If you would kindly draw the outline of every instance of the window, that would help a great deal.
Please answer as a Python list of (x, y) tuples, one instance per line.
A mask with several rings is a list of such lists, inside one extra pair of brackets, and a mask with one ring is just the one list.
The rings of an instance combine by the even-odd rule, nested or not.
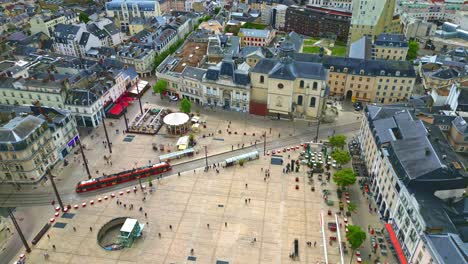
[(264, 83), (264, 77), (262, 74), (260, 77), (260, 83)]
[(298, 105), (302, 106), (303, 102), (303, 96), (301, 95), (299, 95), (297, 99), (297, 105)]
[(280, 83), (276, 86), (280, 89), (284, 88), (284, 85), (281, 83)]
[(300, 82), (300, 86), (299, 84), (300, 88), (304, 88), (304, 82), (302, 79)]
[(316, 98), (315, 97), (311, 97), (310, 100), (310, 102), (309, 106), (311, 107), (315, 107), (316, 103)]
[(314, 82), (313, 85), (313, 90), (317, 90), (318, 85), (317, 82)]

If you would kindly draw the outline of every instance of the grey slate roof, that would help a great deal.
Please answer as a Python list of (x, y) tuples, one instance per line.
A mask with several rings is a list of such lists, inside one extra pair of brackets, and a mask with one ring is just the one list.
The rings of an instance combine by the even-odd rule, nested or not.
[(282, 62), (278, 59), (262, 59), (256, 65), (251, 72), (268, 74), (270, 78), (289, 80), (294, 80), (297, 78), (306, 78), (322, 80), (326, 80), (326, 73), (324, 67), (319, 63), (300, 61)]
[(401, 47), (408, 47), (408, 42), (405, 36), (400, 34), (388, 34), (384, 33), (379, 35), (378, 35), (376, 40), (375, 40), (374, 44), (378, 46), (382, 46)]
[(427, 240), (430, 245), (435, 249), (438, 256), (436, 256), (438, 262), (446, 264), (463, 264), (468, 263), (468, 244), (463, 242), (458, 235), (450, 233), (449, 234), (431, 235), (427, 235)]
[(114, 35), (119, 33), (120, 32), (114, 23), (112, 23), (105, 25), (104, 28), (110, 35)]
[(27, 116), (25, 117), (16, 117), (11, 120), (7, 124), (0, 128), (0, 143), (8, 143), (19, 142), (25, 139), (45, 122), (44, 120), (34, 116)]
[(80, 27), (74, 25), (68, 24), (59, 24), (55, 27), (54, 32), (55, 37), (60, 38), (69, 39), (73, 39), (78, 32), (80, 28)]
[(458, 132), (464, 135), (468, 135), (468, 125), (466, 121), (466, 120), (459, 116), (452, 121), (452, 125), (456, 128)]
[(79, 44), (80, 45), (86, 46), (87, 43), (89, 39), (90, 35), (91, 34), (87, 32), (83, 32), (80, 39)]
[(339, 71), (342, 72), (346, 68), (348, 69), (348, 73), (359, 75), (361, 70), (365, 70), (363, 76), (369, 75), (370, 76), (389, 76), (387, 75), (395, 76), (398, 71), (401, 77), (416, 77), (416, 73), (413, 66), (410, 62), (405, 61), (383, 60), (366, 60), (353, 58), (330, 56), (324, 56), (322, 57), (317, 54), (295, 53), (293, 58), (297, 61), (307, 61), (321, 63), (328, 69), (333, 66), (335, 72)]
[(195, 79), (201, 81), (207, 70), (202, 69), (189, 66), (187, 66), (182, 73), (182, 76), (188, 78)]
[(263, 38), (267, 38), (270, 32), (269, 30), (263, 29), (264, 30), (256, 29), (251, 29), (241, 28), (239, 32), (240, 33), (244, 34), (244, 36), (251, 37)]

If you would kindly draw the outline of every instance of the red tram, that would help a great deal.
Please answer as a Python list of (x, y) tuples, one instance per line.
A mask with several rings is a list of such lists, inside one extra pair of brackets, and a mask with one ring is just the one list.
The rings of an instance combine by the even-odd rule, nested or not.
[(142, 167), (136, 169), (124, 171), (109, 175), (99, 177), (79, 182), (76, 187), (76, 192), (79, 193), (95, 190), (122, 183), (163, 173), (171, 170), (172, 168), (169, 163), (164, 162), (154, 165)]

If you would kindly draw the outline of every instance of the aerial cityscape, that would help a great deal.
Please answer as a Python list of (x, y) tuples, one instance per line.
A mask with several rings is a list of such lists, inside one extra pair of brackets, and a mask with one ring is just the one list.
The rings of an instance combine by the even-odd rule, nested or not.
[(331, 264), (468, 264), (468, 0), (32, 0), (0, 0), (0, 264), (122, 264), (141, 263), (164, 264), (277, 264), (284, 263)]

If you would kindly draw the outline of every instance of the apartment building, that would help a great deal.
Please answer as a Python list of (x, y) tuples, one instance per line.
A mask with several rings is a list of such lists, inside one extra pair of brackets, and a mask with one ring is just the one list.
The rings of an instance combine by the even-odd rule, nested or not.
[(52, 133), (48, 127), (47, 121), (38, 117), (30, 115), (10, 117), (11, 119), (0, 127), (0, 178), (2, 182), (17, 184), (25, 184), (34, 183), (40, 180), (45, 174), (46, 170), (54, 165), (58, 160), (55, 150), (55, 145), (52, 137)]
[(406, 14), (407, 18), (412, 18), (421, 19), (425, 21), (445, 21), (459, 23), (459, 15), (458, 11), (468, 10), (468, 8), (463, 0), (453, 0), (451, 1), (401, 1), (397, 7), (397, 12), (401, 14)]
[(309, 0), (309, 4), (315, 6), (331, 8), (340, 9), (348, 11), (352, 11), (352, 5), (353, 1), (351, 0)]
[(106, 10), (106, 16), (110, 18), (114, 18), (119, 26), (122, 32), (128, 32), (129, 28), (129, 24), (132, 19), (136, 17), (145, 18), (152, 18), (156, 16), (160, 16), (161, 14), (159, 3), (158, 1), (146, 0), (113, 0), (105, 4)]
[(271, 24), (273, 28), (284, 31), (285, 30), (286, 20), (286, 14), (287, 10), (289, 7), (285, 5), (278, 5), (274, 7), (273, 7), (271, 11), (271, 14), (270, 19), (267, 23), (267, 24)]
[(393, 16), (395, 8), (395, 0), (383, 0), (379, 1), (363, 0), (353, 0), (352, 7), (352, 15), (349, 33), (348, 43), (352, 43), (366, 35), (374, 37), (382, 33), (392, 33), (390, 31), (392, 27)]
[(295, 55), (296, 60), (321, 63), (327, 70), (327, 82), (329, 89), (329, 95), (345, 99), (346, 100), (385, 104), (408, 100), (412, 93), (416, 78), (416, 73), (412, 64), (406, 61), (368, 60), (364, 59), (327, 56), (322, 56), (314, 54), (306, 54), (300, 53)]
[(75, 12), (71, 11), (60, 11), (53, 14), (43, 14), (37, 15), (31, 18), (30, 22), (30, 26), (31, 34), (33, 35), (37, 33), (41, 32), (45, 34), (50, 37), (52, 37), (55, 27), (59, 24), (74, 24), (79, 23), (79, 17)]
[(373, 47), (373, 59), (399, 60), (405, 60), (408, 50), (408, 41), (404, 35), (394, 34), (388, 34), (384, 33), (377, 36), (374, 42)]
[(68, 24), (58, 24), (54, 29), (52, 37), (54, 41), (53, 47), (56, 52), (60, 54), (76, 57), (84, 57), (86, 53), (89, 49), (98, 47), (102, 46), (100, 39), (96, 36), (86, 31), (86, 26), (83, 24), (74, 25)]
[(322, 64), (308, 61), (299, 61), (294, 59), (294, 47), (292, 43), (286, 41), (281, 48), (280, 54), (278, 59), (263, 59), (259, 61), (251, 71), (251, 81), (252, 85), (250, 98), (250, 113), (258, 115), (270, 115), (288, 118), (301, 117), (316, 118), (320, 115), (326, 93), (326, 70)]
[(156, 52), (151, 45), (135, 44), (132, 43), (127, 45), (121, 46), (120, 50), (117, 53), (117, 59), (126, 65), (130, 65), (135, 68), (138, 74), (143, 77), (146, 76), (150, 76), (152, 71), (153, 71), (154, 59), (156, 55)]
[(238, 34), (238, 35), (241, 39), (241, 45), (244, 46), (263, 46), (265, 47), (269, 45), (275, 36), (275, 31), (266, 29), (261, 30), (257, 29), (251, 29), (241, 28)]
[(438, 126), (418, 120), (420, 113), (412, 108), (401, 106), (379, 106), (369, 105), (366, 109), (358, 137), (361, 145), (363, 158), (370, 176), (372, 197), (378, 206), (377, 210), (384, 221), (388, 222), (386, 226), (400, 262), (406, 262), (410, 259), (415, 259), (415, 254), (425, 234), (438, 234), (457, 233), (459, 226), (454, 224), (452, 217), (462, 217), (466, 212), (454, 209), (456, 205), (451, 201), (458, 201), (467, 185), (467, 178), (459, 158), (451, 149), (441, 130)]
[(311, 6), (305, 7), (296, 7), (290, 6), (286, 11), (286, 18), (284, 28), (287, 31), (294, 31), (299, 34), (315, 37), (335, 37), (338, 39), (346, 41), (348, 37), (351, 18), (351, 13), (346, 11), (342, 11), (331, 9)]

